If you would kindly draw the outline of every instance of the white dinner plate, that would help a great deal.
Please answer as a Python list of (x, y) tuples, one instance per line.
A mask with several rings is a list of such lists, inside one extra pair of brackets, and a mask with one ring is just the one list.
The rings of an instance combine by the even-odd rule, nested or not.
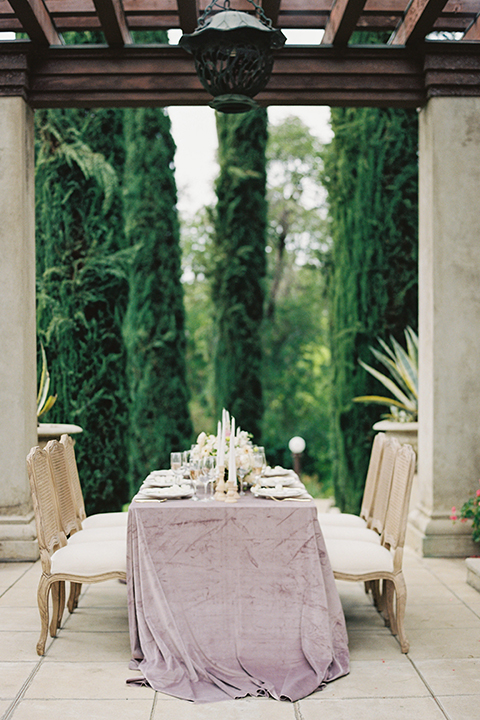
[(269, 487), (274, 487), (280, 485), (287, 487), (293, 487), (299, 485), (299, 480), (295, 474), (288, 475), (261, 476), (260, 480), (262, 486)]
[(174, 473), (169, 470), (161, 470), (157, 471), (154, 471), (149, 474), (143, 483), (142, 488), (153, 487), (166, 487), (174, 485), (176, 483), (176, 479)]
[(193, 490), (191, 486), (187, 485), (174, 485), (167, 487), (142, 487), (135, 497), (134, 499), (174, 499), (187, 498), (193, 496)]
[(258, 497), (283, 499), (284, 498), (293, 498), (302, 496), (309, 499), (310, 497), (304, 488), (284, 487), (264, 487), (254, 486), (251, 491), (254, 495)]

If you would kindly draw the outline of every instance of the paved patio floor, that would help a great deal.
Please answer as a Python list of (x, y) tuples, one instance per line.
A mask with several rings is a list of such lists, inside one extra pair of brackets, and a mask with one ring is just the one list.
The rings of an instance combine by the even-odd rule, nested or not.
[(471, 720), (480, 714), (480, 594), (466, 583), (466, 569), (464, 560), (422, 559), (406, 550), (405, 569), (408, 591), (406, 626), (411, 648), (408, 655), (402, 655), (398, 645), (365, 594), (362, 584), (339, 582), (338, 586), (347, 621), (351, 655), (351, 674), (328, 685), (326, 689), (294, 704), (254, 698), (203, 705), (196, 705), (143, 688), (126, 686), (125, 680), (135, 674), (127, 668), (130, 654), (125, 585), (112, 581), (86, 587), (76, 611), (70, 617), (66, 611), (63, 625), (56, 639), (49, 639), (45, 657), (39, 658), (35, 651), (40, 626), (36, 600), (40, 563), (0, 563), (0, 717), (4, 720), (166, 720), (322, 720)]

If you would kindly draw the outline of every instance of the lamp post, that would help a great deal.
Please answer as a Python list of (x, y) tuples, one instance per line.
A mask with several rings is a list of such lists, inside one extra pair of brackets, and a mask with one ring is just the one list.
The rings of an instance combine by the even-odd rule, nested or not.
[(302, 437), (298, 436), (293, 436), (290, 440), (288, 445), (293, 457), (294, 470), (300, 478), (301, 468), (301, 457), (304, 451), (306, 446), (306, 442)]
[(272, 23), (255, 0), (247, 0), (255, 9), (254, 15), (238, 11), (230, 10), (230, 0), (212, 0), (203, 13), (194, 32), (182, 36), (179, 45), (193, 55), (197, 74), (203, 86), (214, 98), (210, 106), (224, 113), (244, 113), (258, 105), (252, 98), (265, 87), (270, 77), (273, 66), (273, 49), (283, 47), (286, 39), (281, 31), (272, 27)]

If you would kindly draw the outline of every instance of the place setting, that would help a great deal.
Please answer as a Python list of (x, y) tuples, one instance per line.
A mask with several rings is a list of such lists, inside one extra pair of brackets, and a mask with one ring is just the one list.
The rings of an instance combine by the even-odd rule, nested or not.
[(276, 465), (272, 467), (267, 464), (264, 448), (253, 443), (249, 433), (236, 426), (235, 419), (224, 409), (215, 434), (200, 433), (195, 444), (189, 450), (171, 452), (170, 457), (170, 469), (152, 470), (145, 479), (133, 500), (137, 502), (164, 502), (168, 500), (190, 499), (195, 502), (218, 502), (235, 503), (247, 495), (254, 498), (278, 501), (295, 501), (308, 502), (312, 500), (296, 471)]

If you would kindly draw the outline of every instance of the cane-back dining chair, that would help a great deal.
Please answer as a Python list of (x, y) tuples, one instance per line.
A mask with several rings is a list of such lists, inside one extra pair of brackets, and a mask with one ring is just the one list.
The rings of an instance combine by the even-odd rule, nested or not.
[(62, 590), (65, 582), (76, 583), (94, 583), (114, 578), (126, 579), (126, 564), (125, 541), (104, 541), (69, 544), (61, 526), (59, 510), (49, 456), (45, 450), (33, 447), (27, 457), (27, 464), (35, 516), (42, 571), (37, 593), (37, 598), (41, 621), (41, 631), (36, 653), (43, 656), (49, 627), (49, 597), (51, 591), (53, 610), (49, 633), (54, 637), (60, 624), (63, 609)]
[[(103, 527), (95, 527), (88, 529), (84, 529), (76, 511), (76, 506), (73, 494), (73, 488), (66, 459), (65, 445), (56, 440), (52, 440), (47, 443), (45, 450), (49, 457), (58, 503), (61, 527), (68, 539), (68, 544), (74, 544), (80, 542), (92, 542), (116, 540), (124, 542), (126, 547), (126, 525), (115, 525)], [(72, 582), (67, 606), (71, 613), (77, 607), (82, 585)]]
[(406, 601), (406, 586), (402, 570), (403, 551), (405, 539), (408, 509), (415, 466), (415, 453), (410, 445), (403, 445), (397, 450), (391, 486), (380, 545), (369, 542), (331, 538), (325, 537), (327, 551), (335, 577), (340, 580), (372, 582), (376, 584), (383, 580), (384, 587), (382, 608), (386, 614), (386, 618), (393, 634), (398, 636), (402, 652), (408, 652), (409, 644), (404, 631), (404, 620)]
[(344, 539), (359, 540), (380, 544), (390, 492), (396, 455), (401, 445), (396, 438), (390, 437), (383, 439), (381, 459), (378, 467), (375, 493), (369, 506), (369, 514), (365, 517), (366, 523), (365, 527), (326, 524), (321, 528), (325, 537)]
[(112, 512), (98, 513), (88, 516), (86, 515), (82, 490), (75, 455), (74, 446), (74, 442), (71, 436), (65, 434), (61, 436), (60, 441), (65, 449), (65, 454), (72, 491), (75, 503), (76, 514), (82, 525), (83, 529), (87, 529), (114, 526), (123, 526), (126, 528), (128, 516), (127, 512)]
[(349, 527), (366, 528), (371, 526), (371, 517), (379, 476), (386, 437), (385, 433), (379, 433), (374, 436), (367, 473), (360, 515), (348, 513), (319, 513), (318, 517), (321, 527), (332, 525), (344, 527)]

